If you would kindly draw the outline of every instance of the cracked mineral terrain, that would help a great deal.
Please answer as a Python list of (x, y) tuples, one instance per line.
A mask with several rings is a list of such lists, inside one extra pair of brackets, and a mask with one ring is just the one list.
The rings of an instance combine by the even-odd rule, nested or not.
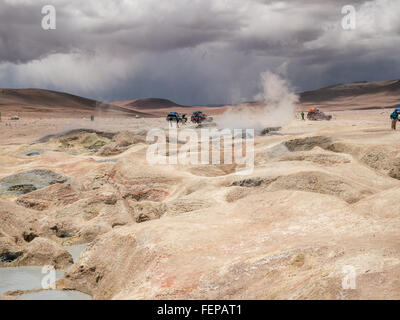
[[(87, 119), (22, 119), (9, 125), (1, 121), (0, 150), (0, 267), (13, 267), (52, 265), (57, 269), (68, 269), (57, 283), (58, 290), (77, 290), (97, 299), (400, 299), (400, 245), (398, 233), (400, 228), (400, 203), (397, 198), (400, 191), (400, 147), (399, 132), (391, 131), (387, 111), (383, 110), (332, 111), (333, 120), (316, 122), (293, 120), (275, 133), (255, 136), (255, 167), (251, 175), (238, 176), (233, 165), (150, 165), (146, 159), (146, 133), (150, 128), (168, 128), (165, 118), (98, 118), (93, 122)], [(346, 288), (343, 284), (347, 265), (355, 269), (355, 288)], [(67, 250), (68, 246), (88, 244), (75, 261)], [(7, 299), (17, 295), (8, 293), (1, 297)]]

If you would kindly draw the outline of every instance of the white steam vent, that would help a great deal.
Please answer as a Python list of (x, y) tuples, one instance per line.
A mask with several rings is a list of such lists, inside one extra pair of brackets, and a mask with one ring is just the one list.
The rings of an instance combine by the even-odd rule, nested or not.
[(261, 79), (262, 93), (258, 94), (255, 99), (262, 102), (256, 105), (248, 104), (230, 108), (222, 115), (216, 119), (220, 128), (253, 129), (257, 132), (261, 132), (264, 128), (271, 127), (278, 127), (283, 126), (293, 120), (295, 107), (298, 102), (298, 97), (291, 89), (286, 80), (271, 72), (268, 71), (261, 74)]

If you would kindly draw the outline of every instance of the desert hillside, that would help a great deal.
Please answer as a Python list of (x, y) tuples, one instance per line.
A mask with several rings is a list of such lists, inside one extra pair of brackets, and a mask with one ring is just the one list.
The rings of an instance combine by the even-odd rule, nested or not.
[(369, 82), (358, 82), (331, 86), (312, 91), (304, 92), (300, 94), (300, 101), (303, 106), (311, 106), (318, 105), (319, 107), (334, 110), (359, 109), (372, 109), (391, 108), (400, 105), (400, 80), (389, 80), (391, 81)]
[[(48, 117), (87, 117), (91, 115), (100, 116), (135, 116), (146, 117), (163, 116), (171, 110), (181, 113), (189, 114), (196, 110), (200, 110), (208, 114), (215, 115), (224, 113), (230, 106), (226, 105), (210, 106), (185, 106), (167, 99), (153, 98), (144, 98), (106, 103), (66, 93), (40, 89), (0, 89), (0, 112), (6, 117), (17, 115), (25, 117), (35, 117), (42, 115)], [(298, 109), (305, 110), (312, 106), (316, 106), (328, 111), (376, 109), (392, 108), (400, 104), (400, 80), (376, 82), (362, 82), (342, 84), (305, 92), (299, 94), (299, 100)], [(239, 107), (262, 107), (265, 103), (258, 101), (241, 103)]]
[(186, 106), (179, 104), (167, 99), (153, 98), (142, 98), (140, 99), (117, 101), (112, 102), (112, 104), (131, 110), (149, 113), (156, 116), (163, 116), (170, 111), (173, 110), (183, 114), (190, 114), (196, 110), (200, 110), (208, 114), (220, 114), (227, 110), (225, 105), (217, 106)]
[(110, 104), (70, 94), (66, 93), (40, 89), (0, 89), (0, 112), (7, 116), (14, 115), (30, 116), (33, 115), (37, 116), (41, 114), (51, 117), (56, 116), (66, 116), (87, 114), (88, 115), (92, 114), (105, 116), (109, 115), (132, 116), (140, 115), (141, 116), (150, 116), (145, 113), (124, 108)]
[(123, 101), (119, 101), (113, 102), (113, 104), (129, 108), (140, 109), (145, 109), (143, 110), (152, 109), (166, 108), (177, 107), (188, 107), (176, 103), (172, 101), (167, 99), (155, 98), (140, 98), (142, 99), (138, 99)]
[[(400, 105), (400, 80), (388, 80), (390, 81), (358, 82), (335, 85), (311, 91), (302, 92), (298, 94), (299, 98), (298, 110), (306, 110), (310, 107), (316, 106), (327, 111), (355, 110), (374, 109), (382, 109), (391, 108)], [(140, 112), (146, 112), (158, 116), (162, 116), (172, 109), (181, 113), (190, 113), (198, 109), (209, 114), (216, 115), (225, 112), (231, 105), (205, 106), (184, 106), (169, 100), (153, 98), (140, 99), (112, 102), (112, 104)], [(258, 108), (264, 106), (264, 102), (260, 101), (250, 101), (235, 105), (238, 107)]]

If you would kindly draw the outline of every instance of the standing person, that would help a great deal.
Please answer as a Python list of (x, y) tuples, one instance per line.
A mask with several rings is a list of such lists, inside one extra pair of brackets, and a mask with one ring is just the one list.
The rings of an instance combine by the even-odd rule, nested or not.
[(187, 123), (187, 119), (186, 114), (183, 114), (182, 117), (182, 123), (185, 124)]
[(302, 110), (301, 115), (303, 122), (305, 119), (305, 114)]
[(390, 117), (392, 121), (391, 128), (392, 130), (396, 130), (396, 125), (399, 118), (399, 114), (396, 109), (391, 115)]

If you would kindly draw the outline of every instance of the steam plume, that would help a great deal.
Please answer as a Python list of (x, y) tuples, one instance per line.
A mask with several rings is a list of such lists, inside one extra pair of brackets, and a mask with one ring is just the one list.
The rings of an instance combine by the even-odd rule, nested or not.
[(268, 71), (261, 74), (261, 80), (262, 92), (254, 98), (262, 102), (261, 104), (253, 105), (250, 104), (233, 107), (229, 109), (221, 116), (216, 119), (218, 126), (222, 128), (253, 129), (257, 132), (261, 131), (265, 128), (282, 126), (288, 123), (293, 119), (295, 107), (298, 101), (298, 97), (291, 89), (286, 80), (271, 72)]

